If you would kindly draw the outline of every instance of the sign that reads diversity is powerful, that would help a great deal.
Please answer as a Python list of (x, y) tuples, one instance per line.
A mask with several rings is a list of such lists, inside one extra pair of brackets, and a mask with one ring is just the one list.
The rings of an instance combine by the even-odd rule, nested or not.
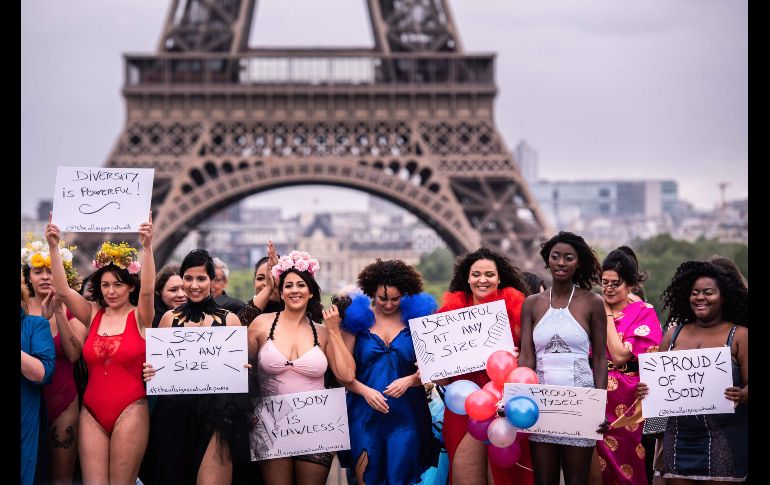
[(58, 167), (54, 197), (52, 221), (64, 232), (138, 232), (140, 224), (147, 221), (150, 209), (154, 173), (154, 169), (74, 167)]
[(320, 391), (315, 391), (264, 397), (256, 408), (257, 422), (250, 439), (251, 456), (253, 461), (350, 449), (348, 419), (344, 388), (336, 388)]
[(728, 413), (734, 413), (734, 404), (724, 396), (725, 389), (732, 386), (731, 352), (729, 347), (686, 350), (639, 354), (640, 381), (646, 383), (650, 393), (641, 401), (643, 417), (657, 417)]
[(248, 392), (248, 369), (243, 366), (248, 362), (247, 347), (247, 328), (240, 326), (214, 327), (146, 328), (146, 347), (147, 361), (155, 368), (155, 375), (147, 384), (147, 395), (242, 393)]
[(513, 351), (514, 345), (504, 301), (500, 300), (492, 302), (408, 320), (417, 357), (417, 361), (423, 383), (438, 379), (464, 374), (470, 372), (484, 369), (489, 355), (498, 350)]
[(605, 420), (605, 412), (607, 397), (607, 391), (603, 389), (535, 384), (505, 383), (503, 401), (506, 402), (513, 397), (521, 395), (532, 398), (538, 406), (540, 416), (533, 427), (523, 430), (529, 433), (600, 440), (603, 436), (596, 431)]

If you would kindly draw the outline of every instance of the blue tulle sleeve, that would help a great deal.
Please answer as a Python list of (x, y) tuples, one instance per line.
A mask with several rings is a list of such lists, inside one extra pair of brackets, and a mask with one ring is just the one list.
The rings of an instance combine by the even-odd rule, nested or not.
[(367, 296), (360, 293), (350, 293), (351, 303), (345, 310), (345, 317), (341, 323), (341, 328), (354, 335), (363, 330), (369, 329), (374, 324), (375, 316), (371, 308), (371, 301)]
[(400, 303), (401, 317), (404, 323), (408, 324), (409, 319), (422, 317), (434, 313), (437, 308), (437, 303), (434, 297), (427, 293), (423, 292), (415, 295), (411, 295), (402, 297)]

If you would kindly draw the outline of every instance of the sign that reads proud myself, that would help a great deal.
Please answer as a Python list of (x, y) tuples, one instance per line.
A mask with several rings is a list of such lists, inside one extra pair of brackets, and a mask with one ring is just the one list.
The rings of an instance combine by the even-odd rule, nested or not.
[(208, 327), (146, 328), (146, 347), (147, 361), (155, 368), (155, 375), (147, 384), (147, 395), (178, 394), (197, 394), (242, 393), (248, 392), (248, 370), (243, 366), (248, 362), (247, 347), (247, 328), (240, 326)]
[(504, 388), (503, 403), (518, 395), (531, 397), (537, 404), (539, 411), (539, 418), (533, 427), (523, 430), (529, 433), (600, 440), (603, 436), (596, 431), (605, 420), (605, 411), (607, 399), (607, 391), (603, 389), (535, 384), (505, 383)]
[(470, 372), (484, 369), (489, 355), (498, 350), (513, 351), (514, 345), (504, 301), (500, 300), (492, 302), (408, 320), (417, 357), (417, 361), (423, 383), (438, 379), (464, 374)]
[(150, 209), (154, 173), (154, 169), (97, 168), (91, 167), (58, 167), (54, 197), (52, 221), (64, 232), (138, 232), (140, 224), (147, 221)]
[(315, 391), (264, 397), (258, 405), (256, 411), (258, 418), (250, 440), (252, 461), (350, 449), (347, 409), (344, 388), (335, 388), (321, 391)]
[(697, 349), (639, 354), (640, 381), (646, 383), (650, 393), (641, 401), (643, 417), (657, 417), (727, 413), (734, 413), (734, 403), (723, 396), (725, 389), (733, 386), (730, 347)]

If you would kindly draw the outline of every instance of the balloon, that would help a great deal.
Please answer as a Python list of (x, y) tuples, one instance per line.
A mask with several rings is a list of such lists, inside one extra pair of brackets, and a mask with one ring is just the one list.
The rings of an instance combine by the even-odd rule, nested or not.
[(446, 387), (444, 401), (447, 408), (454, 413), (462, 415), (466, 415), (465, 404), (466, 399), (471, 393), (481, 389), (478, 385), (471, 381), (467, 380), (458, 380)]
[(507, 468), (512, 466), (517, 463), (521, 455), (521, 449), (518, 443), (514, 443), (504, 448), (497, 447), (492, 445), (487, 445), (487, 453), (490, 461), (500, 467)]
[(517, 367), (517, 361), (511, 352), (503, 350), (498, 350), (491, 354), (488, 359), (486, 365), (486, 372), (492, 381), (501, 385), (504, 383), (509, 373)]
[(498, 417), (492, 421), (488, 428), (487, 433), (488, 438), (493, 445), (500, 448), (504, 448), (509, 446), (515, 441), (517, 432), (515, 428), (504, 418)]
[(484, 385), (482, 389), (488, 392), (494, 396), (498, 401), (502, 399), (503, 391), (503, 386), (492, 381), (491, 381)]
[(497, 404), (499, 400), (495, 398), (495, 396), (486, 391), (479, 389), (468, 396), (465, 402), (465, 411), (469, 417), (478, 420), (485, 420), (494, 416), (497, 411)]
[(511, 424), (517, 428), (524, 429), (529, 428), (535, 424), (539, 417), (539, 410), (534, 400), (527, 396), (514, 396), (505, 404), (505, 413), (506, 417)]
[(517, 383), (538, 384), (538, 379), (537, 374), (531, 369), (527, 367), (518, 367), (510, 372), (506, 378), (505, 382), (513, 383)]
[(483, 442), (488, 440), (487, 432), (488, 428), (491, 422), (497, 418), (493, 417), (486, 420), (469, 419), (467, 427), (469, 434), (474, 438)]

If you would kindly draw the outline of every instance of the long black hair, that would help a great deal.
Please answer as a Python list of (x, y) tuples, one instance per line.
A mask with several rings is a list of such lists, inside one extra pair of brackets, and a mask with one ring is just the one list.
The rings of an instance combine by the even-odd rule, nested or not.
[(512, 287), (524, 294), (525, 296), (531, 294), (529, 287), (525, 281), (520, 269), (514, 265), (510, 259), (504, 255), (486, 247), (482, 247), (474, 251), (462, 256), (457, 259), (455, 264), (453, 277), (448, 288), (450, 292), (463, 291), (467, 294), (471, 294), (471, 290), (468, 280), (471, 266), (477, 261), (482, 260), (489, 260), (494, 262), (497, 268), (499, 279), (498, 289)]
[(648, 274), (639, 272), (638, 261), (634, 252), (627, 246), (620, 246), (609, 253), (602, 262), (601, 271), (615, 271), (624, 283), (631, 287), (637, 287), (648, 278)]
[(599, 284), (600, 280), (601, 268), (596, 253), (586, 242), (583, 237), (567, 231), (562, 231), (541, 245), (540, 255), (546, 264), (546, 269), (549, 269), (549, 256), (553, 246), (559, 243), (564, 243), (569, 245), (574, 248), (578, 256), (578, 267), (572, 278), (573, 283), (579, 287), (590, 291), (594, 284)]
[(307, 285), (310, 291), (311, 296), (307, 306), (306, 312), (311, 321), (319, 323), (323, 321), (322, 310), (323, 312), (323, 306), (321, 302), (321, 296), (320, 287), (310, 272), (306, 271), (300, 271), (295, 268), (290, 268), (282, 273), (281, 274), (279, 280), (279, 291), (282, 292), (286, 276), (290, 273), (294, 273), (300, 276)]

